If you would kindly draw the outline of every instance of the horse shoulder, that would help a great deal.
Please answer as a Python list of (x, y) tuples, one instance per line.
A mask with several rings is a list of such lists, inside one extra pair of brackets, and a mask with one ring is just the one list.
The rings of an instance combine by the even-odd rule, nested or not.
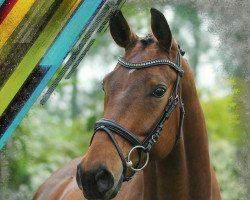
[(54, 172), (38, 189), (34, 197), (33, 196), (33, 200), (57, 200), (61, 199), (66, 200), (70, 199), (81, 200), (83, 199), (83, 196), (77, 185), (75, 177), (76, 173), (77, 164), (81, 161), (82, 158), (77, 158), (75, 159), (70, 161), (65, 165), (61, 168)]

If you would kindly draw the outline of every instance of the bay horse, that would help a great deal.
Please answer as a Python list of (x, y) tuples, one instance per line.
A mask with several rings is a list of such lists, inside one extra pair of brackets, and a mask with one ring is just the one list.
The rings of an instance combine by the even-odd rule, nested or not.
[(105, 94), (103, 118), (96, 123), (90, 147), (84, 157), (73, 160), (57, 171), (40, 186), (33, 199), (38, 200), (53, 200), (57, 199), (70, 200), (78, 199), (101, 200), (113, 199), (122, 200), (215, 200), (221, 199), (219, 186), (213, 169), (210, 164), (207, 132), (203, 112), (198, 97), (192, 72), (187, 62), (183, 57), (184, 53), (173, 37), (167, 21), (161, 11), (151, 8), (151, 25), (152, 33), (143, 38), (138, 37), (130, 28), (121, 11), (116, 10), (110, 19), (110, 32), (115, 42), (121, 47), (125, 49), (125, 55), (119, 59), (115, 69), (103, 79), (103, 89)]

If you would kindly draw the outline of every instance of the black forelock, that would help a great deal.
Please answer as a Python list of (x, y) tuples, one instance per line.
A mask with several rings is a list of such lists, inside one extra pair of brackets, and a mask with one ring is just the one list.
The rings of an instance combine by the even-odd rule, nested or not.
[(144, 48), (149, 46), (150, 45), (154, 42), (153, 38), (151, 34), (147, 34), (145, 37), (140, 40)]

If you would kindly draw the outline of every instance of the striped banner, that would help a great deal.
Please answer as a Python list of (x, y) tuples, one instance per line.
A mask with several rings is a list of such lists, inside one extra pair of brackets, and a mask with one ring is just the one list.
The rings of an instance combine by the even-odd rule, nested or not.
[[(107, 23), (109, 16), (113, 9), (125, 2), (121, 0), (114, 1), (102, 0), (42, 0), (38, 1), (30, 0), (7, 0), (2, 3), (0, 11), (0, 19), (2, 22), (0, 25), (0, 106), (0, 149), (2, 148), (13, 132), (52, 78), (56, 73), (59, 76), (53, 78), (55, 81), (47, 91), (40, 102), (44, 104), (65, 74), (69, 70), (67, 77), (68, 79), (94, 42), (92, 36), (101, 32)], [(67, 56), (67, 63), (61, 66)]]

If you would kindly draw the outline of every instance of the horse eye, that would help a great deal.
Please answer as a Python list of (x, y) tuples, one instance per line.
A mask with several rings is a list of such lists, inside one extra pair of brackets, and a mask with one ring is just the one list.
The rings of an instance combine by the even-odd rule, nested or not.
[(154, 96), (158, 98), (163, 97), (166, 91), (166, 88), (163, 86), (158, 86), (158, 87), (154, 89), (153, 94)]

